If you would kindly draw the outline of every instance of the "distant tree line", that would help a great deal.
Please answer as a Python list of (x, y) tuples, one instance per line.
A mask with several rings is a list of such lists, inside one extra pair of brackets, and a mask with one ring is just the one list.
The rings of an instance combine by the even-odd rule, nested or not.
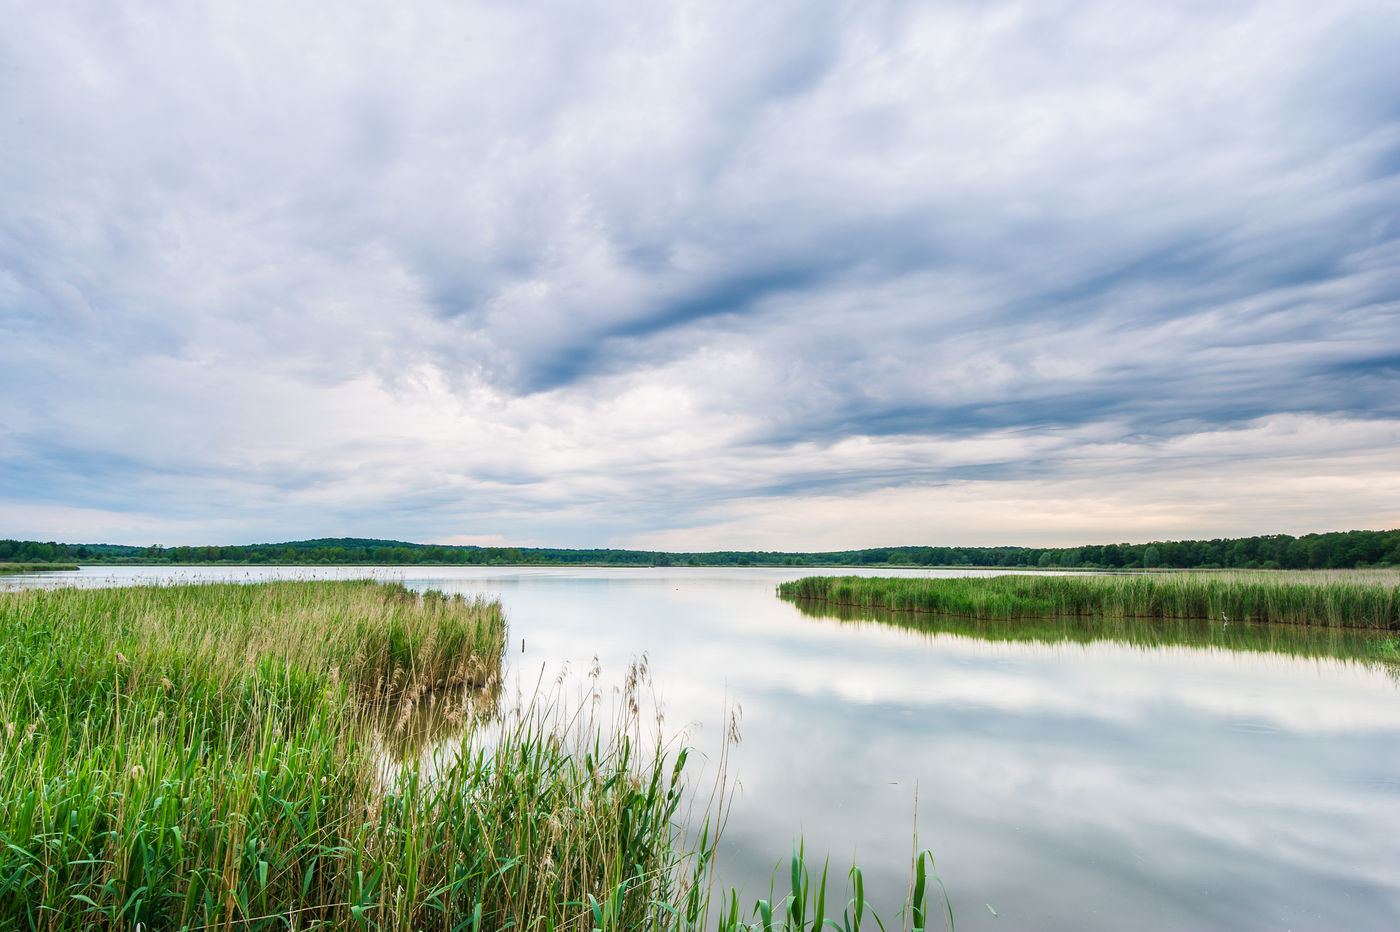
[(747, 551), (680, 553), (633, 550), (447, 546), (370, 539), (338, 538), (240, 546), (163, 547), (0, 540), (0, 562), (116, 564), (477, 565), (537, 564), (541, 565), (724, 566), (951, 566), (1089, 568), (1099, 569), (1178, 568), (1319, 569), (1400, 566), (1400, 529), (1384, 531), (1345, 531), (1301, 536), (1273, 535), (1228, 539), (1110, 544), (1063, 548), (914, 546), (814, 553)]

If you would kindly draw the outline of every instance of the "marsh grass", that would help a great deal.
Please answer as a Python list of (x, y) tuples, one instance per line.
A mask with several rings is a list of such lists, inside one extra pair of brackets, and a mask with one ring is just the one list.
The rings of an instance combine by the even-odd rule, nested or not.
[(55, 571), (73, 571), (81, 568), (76, 564), (52, 563), (10, 563), (0, 562), (0, 575), (26, 574)]
[[(26, 929), (107, 928), (380, 929), (588, 928), (591, 896), (618, 922), (645, 921), (654, 904), (676, 898), (683, 854), (672, 843), (683, 756), (668, 767), (663, 753), (641, 762), (634, 734), (620, 724), (583, 754), (542, 717), (523, 716), (481, 745), (470, 723), (475, 699), (497, 679), (505, 629), (499, 605), (370, 583), (300, 582), (8, 593), (0, 597), (5, 650), (0, 661), (0, 928)], [(410, 725), (426, 706), (441, 711), (458, 738), (439, 752), (430, 771), (411, 762), (384, 779), (386, 752), (408, 763), (421, 753), (381, 739), (387, 718)]]
[[(725, 799), (722, 782), (697, 817), (685, 784), (686, 749), (665, 745), (644, 722), (645, 663), (636, 664), (606, 709), (601, 688), (572, 704), (537, 695), (503, 713), (497, 703), (506, 624), (499, 604), (369, 582), (320, 581), (0, 592), (0, 929), (135, 929), (617, 930), (626, 929), (818, 930), (827, 905), (825, 870), (815, 891), (804, 855), (794, 853), (792, 894), (740, 911), (737, 892), (711, 897), (712, 870)], [(846, 908), (846, 930), (872, 915), (853, 870), (856, 893)], [(906, 904), (906, 921), (923, 920), (923, 880), (917, 909)]]
[(778, 594), (785, 598), (899, 612), (935, 613), (981, 619), (1012, 619), (1081, 617), (1231, 620), (1265, 623), (1400, 630), (1400, 590), (1391, 574), (1263, 572), (1115, 575), (1007, 575), (988, 577), (809, 577), (778, 585)]
[(838, 932), (858, 932), (862, 927), (889, 932), (898, 929), (920, 932), (940, 926), (953, 932), (955, 923), (951, 901), (941, 879), (933, 872), (934, 858), (929, 850), (916, 850), (910, 868), (910, 895), (898, 913), (899, 925), (892, 916), (888, 926), (866, 899), (863, 875), (859, 867), (854, 866), (847, 872), (844, 899), (829, 896), (830, 863), (825, 861), (818, 875), (800, 845), (794, 849), (789, 865), (789, 892), (778, 896), (777, 868), (767, 898), (758, 899), (747, 914), (742, 910), (737, 892), (731, 890), (727, 898), (717, 904), (715, 928), (721, 932), (822, 932), (830, 928)]

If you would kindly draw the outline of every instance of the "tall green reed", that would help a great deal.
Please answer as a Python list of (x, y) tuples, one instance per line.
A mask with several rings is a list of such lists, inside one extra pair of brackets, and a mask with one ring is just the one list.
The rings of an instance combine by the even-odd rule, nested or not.
[(80, 569), (77, 564), (55, 563), (10, 563), (0, 562), (0, 575), (28, 574), (55, 571), (71, 571)]
[[(594, 698), (574, 705), (538, 697), (502, 716), (496, 705), (505, 625), (499, 604), (366, 582), (292, 582), (0, 593), (0, 929), (342, 929), (424, 930), (819, 929), (825, 921), (825, 871), (815, 893), (801, 855), (793, 863), (794, 890), (786, 901), (765, 900), (741, 917), (736, 893), (711, 899), (712, 870), (724, 808), (706, 806), (697, 834), (684, 807), (686, 753), (643, 730), (638, 695), (646, 676), (644, 663), (633, 668), (608, 715)], [(847, 930), (869, 916), (857, 870)], [(925, 913), (909, 908), (906, 918), (918, 925)]]
[(1361, 627), (1390, 630), (1400, 629), (1400, 587), (1365, 575), (1328, 574), (1303, 577), (1285, 572), (1052, 576), (1023, 574), (988, 577), (809, 577), (779, 584), (781, 597), (903, 612), (937, 613), (985, 619), (1083, 616), (1233, 620), (1290, 624)]

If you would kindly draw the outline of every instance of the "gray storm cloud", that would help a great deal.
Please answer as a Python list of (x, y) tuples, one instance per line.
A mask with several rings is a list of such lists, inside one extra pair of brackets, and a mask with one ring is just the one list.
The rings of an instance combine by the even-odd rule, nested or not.
[(197, 543), (348, 533), (444, 540), (484, 535), (545, 544), (818, 547), (1300, 531), (1400, 523), (1400, 220), (1400, 96), (1392, 76), (1400, 16), (1371, 4), (1177, 4), (1147, 11), (1109, 3), (886, 4), (201, 4), (5, 5), (0, 93), (0, 535)]

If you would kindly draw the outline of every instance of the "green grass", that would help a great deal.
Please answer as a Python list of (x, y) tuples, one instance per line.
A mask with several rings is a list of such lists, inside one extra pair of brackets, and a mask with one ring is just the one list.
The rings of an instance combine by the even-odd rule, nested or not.
[[(302, 582), (9, 593), (0, 598), (5, 647), (0, 664), (0, 718), (6, 725), (0, 762), (0, 928), (322, 928), (451, 929), (475, 921), (483, 928), (578, 928), (588, 894), (603, 898), (621, 916), (640, 919), (675, 893), (680, 874), (672, 836), (680, 769), (642, 760), (636, 740), (624, 732), (579, 756), (539, 717), (526, 716), (483, 743), (467, 724), (472, 699), (498, 675), (505, 630), (499, 606), (369, 583)], [(460, 739), (426, 767), (387, 740), (376, 729), (386, 711), (432, 704), (457, 719)]]
[(1400, 629), (1400, 592), (1391, 573), (1342, 572), (1328, 573), (1251, 572), (1239, 573), (1183, 573), (1088, 576), (1014, 575), (946, 578), (810, 577), (780, 584), (778, 591), (783, 598), (893, 611), (946, 614), (981, 619), (1012, 619), (1096, 616), (1114, 618), (1222, 619), (1283, 624), (1356, 627), (1386, 630)]
[(0, 575), (9, 575), (56, 571), (74, 571), (80, 568), (77, 564), (59, 563), (8, 563), (0, 562)]
[[(644, 671), (629, 676), (612, 718), (594, 719), (598, 706), (537, 703), (501, 717), (494, 712), (506, 629), (500, 605), (363, 580), (0, 592), (0, 929), (134, 929), (616, 930), (620, 929), (818, 930), (827, 908), (825, 869), (817, 889), (801, 852), (792, 861), (792, 893), (740, 910), (737, 894), (709, 896), (717, 840), (707, 817), (695, 833), (683, 813), (685, 752), (645, 739), (635, 693)], [(921, 925), (932, 893), (922, 854), (911, 872), (910, 920)], [(874, 921), (854, 869), (842, 929)]]

